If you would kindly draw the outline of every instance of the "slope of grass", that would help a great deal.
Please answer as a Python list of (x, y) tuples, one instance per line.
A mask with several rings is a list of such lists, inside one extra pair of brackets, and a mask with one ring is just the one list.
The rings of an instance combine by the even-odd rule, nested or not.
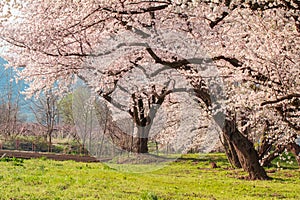
[[(9, 159), (0, 161), (0, 199), (112, 199), (209, 199), (275, 199), (300, 199), (300, 171), (297, 169), (287, 169), (279, 170), (267, 169), (276, 172), (269, 174), (274, 180), (266, 181), (249, 181), (241, 178), (246, 175), (242, 170), (237, 170), (231, 169), (224, 155), (222, 154), (196, 155), (185, 155), (182, 159), (178, 160), (159, 170), (146, 173), (126, 173), (115, 170), (104, 164), (98, 163), (78, 163), (71, 161), (57, 161), (42, 159), (33, 159), (29, 160)], [(216, 162), (219, 167), (214, 169), (209, 166), (211, 161)]]

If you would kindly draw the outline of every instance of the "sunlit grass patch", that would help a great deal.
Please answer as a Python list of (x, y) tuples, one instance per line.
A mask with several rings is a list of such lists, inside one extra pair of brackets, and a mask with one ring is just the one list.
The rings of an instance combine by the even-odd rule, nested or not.
[[(22, 165), (15, 165), (13, 160), (0, 162), (0, 199), (91, 199), (179, 199), (248, 199), (300, 199), (300, 170), (288, 169), (278, 170), (275, 168), (266, 169), (273, 172), (269, 174), (274, 180), (266, 181), (249, 181), (240, 178), (248, 174), (239, 169), (232, 169), (223, 154), (213, 154), (201, 155), (193, 154), (183, 156), (174, 162), (169, 163), (164, 167), (158, 170), (144, 173), (136, 173), (122, 172), (106, 164), (98, 163), (79, 163), (72, 161), (56, 161), (45, 159), (39, 159), (23, 160)], [(210, 163), (215, 162), (218, 168), (212, 168)], [(132, 168), (138, 165), (131, 165)]]

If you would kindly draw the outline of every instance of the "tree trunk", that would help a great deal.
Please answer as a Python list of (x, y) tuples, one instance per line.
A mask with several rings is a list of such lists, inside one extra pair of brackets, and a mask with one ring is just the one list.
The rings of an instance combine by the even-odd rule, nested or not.
[(270, 179), (267, 175), (264, 169), (259, 163), (259, 158), (257, 153), (252, 143), (236, 128), (236, 124), (234, 120), (230, 120), (226, 119), (224, 124), (223, 133), (226, 140), (231, 141), (238, 156), (241, 165), (242, 165), (243, 169), (249, 173), (249, 179), (254, 180), (266, 180)]
[(284, 152), (285, 148), (294, 155), (299, 167), (300, 167), (300, 146), (293, 142), (294, 143), (290, 143), (284, 146), (280, 145), (275, 148), (275, 150), (266, 157), (261, 159), (261, 165), (264, 166), (270, 166), (271, 162), (276, 158), (282, 153)]
[(223, 141), (224, 140), (222, 144), (223, 144), (227, 158), (230, 163), (232, 166), (233, 167), (238, 168), (242, 168), (241, 164), (238, 157), (237, 153), (233, 145), (230, 141), (225, 138), (227, 137), (223, 137)]
[(128, 152), (139, 153), (148, 153), (148, 134), (147, 130), (144, 130), (144, 127), (139, 127), (138, 130), (138, 136), (136, 137), (131, 135), (133, 134), (129, 133), (126, 133), (119, 128), (115, 123), (110, 120), (109, 119), (108, 125), (106, 133), (105, 131), (106, 136), (110, 138), (115, 146), (120, 149), (124, 150)]
[(132, 137), (133, 136), (126, 134), (128, 133), (122, 133), (122, 135), (118, 134), (118, 136), (115, 134), (110, 136), (113, 141), (113, 144), (116, 145), (117, 148), (124, 150), (128, 152), (137, 153), (148, 153), (148, 138)]
[(51, 130), (49, 131), (48, 132), (48, 152), (52, 152), (52, 130)]
[(274, 151), (267, 156), (265, 157), (262, 156), (266, 154), (260, 155), (261, 157), (261, 165), (264, 167), (270, 166), (272, 161), (276, 158), (283, 152), (285, 148), (282, 146), (280, 145), (276, 147)]
[[(225, 121), (221, 120), (224, 117), (219, 113), (214, 113), (213, 117), (216, 123), (221, 127), (223, 132), (224, 140), (230, 141), (230, 142), (234, 148), (237, 155), (239, 161), (242, 167), (245, 171), (249, 173), (249, 178), (252, 180), (258, 179), (261, 180), (266, 180), (271, 179), (267, 175), (263, 167), (259, 163), (259, 158), (257, 152), (254, 147), (254, 146), (236, 127), (236, 120), (231, 120), (225, 119)], [(204, 89), (200, 86), (197, 91), (196, 94), (206, 105), (208, 107), (212, 106), (210, 94)]]
[(294, 142), (289, 144), (288, 145), (288, 150), (294, 154), (295, 158), (298, 163), (299, 169), (300, 167), (300, 146)]
[(137, 153), (148, 153), (148, 138), (135, 138), (132, 148), (132, 152)]
[[(271, 150), (273, 146), (270, 142), (268, 142), (265, 136), (265, 135), (261, 138), (260, 143), (260, 145), (258, 147), (258, 154), (261, 161)], [(265, 131), (264, 129), (263, 131)]]

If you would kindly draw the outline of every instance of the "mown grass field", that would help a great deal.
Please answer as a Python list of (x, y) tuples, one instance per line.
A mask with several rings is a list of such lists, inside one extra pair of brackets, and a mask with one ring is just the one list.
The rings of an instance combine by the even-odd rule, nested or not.
[[(185, 155), (182, 159), (178, 160), (159, 170), (145, 173), (126, 173), (115, 170), (104, 164), (98, 163), (77, 163), (73, 161), (57, 161), (42, 159), (21, 160), (17, 159), (11, 159), (1, 160), (0, 165), (0, 199), (9, 199), (13, 200), (22, 199), (113, 199), (206, 199), (212, 200), (217, 199), (256, 199), (300, 199), (300, 171), (293, 165), (281, 170), (267, 169), (267, 171), (276, 171), (269, 174), (273, 179), (269, 181), (251, 181), (242, 179), (246, 174), (240, 170), (231, 169), (224, 155), (220, 154), (196, 155)], [(210, 167), (210, 161), (215, 161), (219, 167), (214, 169)]]

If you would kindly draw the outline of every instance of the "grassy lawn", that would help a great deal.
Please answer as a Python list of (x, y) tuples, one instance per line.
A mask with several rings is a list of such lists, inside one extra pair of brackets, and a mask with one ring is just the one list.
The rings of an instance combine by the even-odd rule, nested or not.
[[(274, 179), (269, 181), (250, 181), (242, 179), (246, 174), (240, 170), (235, 170), (231, 169), (224, 155), (220, 154), (198, 155), (195, 154), (191, 155), (187, 155), (163, 168), (156, 171), (144, 173), (126, 173), (115, 170), (104, 164), (98, 163), (77, 163), (73, 161), (57, 161), (41, 159), (22, 160), (14, 159), (0, 162), (0, 199), (10, 199), (12, 200), (23, 199), (134, 199), (222, 199), (291, 199), (300, 199), (300, 172), (294, 165), (282, 170), (276, 170), (268, 169), (276, 172), (268, 174)], [(210, 166), (210, 161), (215, 161), (219, 167), (212, 169)]]

